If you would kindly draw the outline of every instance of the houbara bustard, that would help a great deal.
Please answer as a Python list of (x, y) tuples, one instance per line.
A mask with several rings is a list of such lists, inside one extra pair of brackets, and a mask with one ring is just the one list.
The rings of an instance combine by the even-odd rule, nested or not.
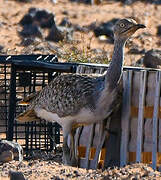
[[(114, 50), (112, 60), (106, 73), (101, 76), (93, 76), (73, 74), (63, 74), (55, 78), (34, 97), (28, 99), (30, 105), (28, 107), (26, 111), (18, 116), (17, 120), (21, 122), (27, 122), (36, 120), (39, 118), (47, 120), (46, 121), (55, 122), (59, 123), (62, 127), (63, 131), (63, 156), (66, 164), (71, 165), (75, 164), (76, 160), (75, 150), (74, 143), (74, 137), (73, 133), (76, 128), (83, 125), (88, 125), (93, 123), (97, 123), (103, 120), (109, 116), (115, 107), (113, 105), (117, 100), (117, 95), (116, 90), (123, 70), (124, 52), (124, 47), (127, 39), (136, 31), (141, 28), (145, 28), (145, 26), (141, 24), (137, 24), (135, 20), (129, 19), (121, 19), (115, 24), (114, 31)], [(67, 140), (70, 133), (71, 137), (71, 150), (68, 146)]]

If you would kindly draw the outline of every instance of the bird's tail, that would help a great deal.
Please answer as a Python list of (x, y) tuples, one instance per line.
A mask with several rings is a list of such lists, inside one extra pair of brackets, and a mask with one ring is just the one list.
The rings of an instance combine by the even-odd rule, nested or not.
[(32, 93), (31, 94), (27, 96), (22, 100), (18, 102), (18, 105), (29, 105), (36, 96), (38, 96), (38, 95), (40, 91)]
[(20, 114), (16, 117), (16, 120), (23, 123), (26, 122), (38, 121), (41, 120), (37, 117), (35, 112), (34, 109), (30, 109), (32, 110), (28, 110)]

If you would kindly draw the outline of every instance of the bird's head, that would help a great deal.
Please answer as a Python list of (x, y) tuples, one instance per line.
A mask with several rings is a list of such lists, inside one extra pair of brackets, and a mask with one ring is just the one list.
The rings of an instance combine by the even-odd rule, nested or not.
[(146, 26), (142, 24), (138, 24), (135, 20), (128, 18), (124, 19), (122, 19), (116, 22), (116, 24), (115, 24), (113, 32), (114, 32), (114, 38), (117, 39), (127, 40), (130, 37), (139, 29), (141, 28), (145, 28)]

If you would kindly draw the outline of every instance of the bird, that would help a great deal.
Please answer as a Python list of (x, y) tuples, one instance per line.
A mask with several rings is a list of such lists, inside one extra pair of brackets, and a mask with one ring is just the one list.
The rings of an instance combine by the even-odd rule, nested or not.
[[(137, 23), (135, 20), (129, 18), (125, 18), (118, 21), (115, 25), (113, 30), (114, 34), (114, 47), (112, 59), (107, 70), (103, 75), (99, 76), (95, 75), (77, 74), (61, 74), (54, 78), (51, 82), (35, 95), (33, 95), (30, 97), (26, 98), (26, 103), (30, 105), (27, 107), (26, 111), (18, 115), (16, 119), (21, 122), (28, 122), (40, 119), (43, 119), (50, 122), (57, 122), (62, 127), (63, 135), (63, 160), (66, 165), (76, 166), (77, 162), (77, 157), (75, 152), (74, 139), (74, 134), (75, 130), (79, 127), (101, 122), (106, 118), (110, 116), (114, 109), (117, 101), (117, 90), (122, 74), (123, 70), (124, 54), (124, 47), (126, 42), (137, 30), (141, 28), (145, 28), (145, 25)], [(71, 138), (71, 147), (68, 146), (68, 134)]]

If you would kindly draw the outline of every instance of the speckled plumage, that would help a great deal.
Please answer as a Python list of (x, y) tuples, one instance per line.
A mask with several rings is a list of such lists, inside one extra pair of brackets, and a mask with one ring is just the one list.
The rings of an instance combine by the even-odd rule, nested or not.
[(45, 109), (50, 112), (56, 113), (59, 117), (63, 117), (77, 114), (83, 107), (87, 107), (94, 111), (95, 107), (95, 103), (97, 102), (96, 99), (98, 99), (100, 90), (104, 85), (103, 81), (105, 77), (89, 76), (85, 75), (69, 74), (65, 74), (58, 76), (41, 91), (35, 99), (35, 100), (31, 102), (29, 108), (35, 107), (40, 107)]

